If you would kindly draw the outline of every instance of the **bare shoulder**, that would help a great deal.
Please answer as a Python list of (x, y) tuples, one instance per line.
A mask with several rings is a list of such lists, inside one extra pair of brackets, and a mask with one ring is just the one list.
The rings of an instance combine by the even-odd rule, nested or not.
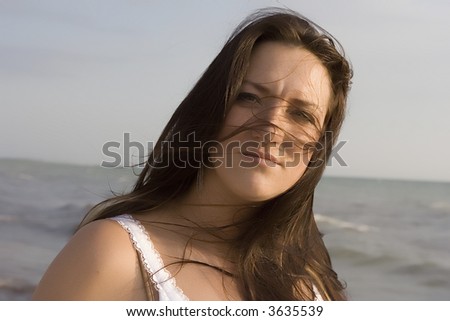
[(145, 299), (145, 292), (139, 268), (139, 263), (136, 253), (127, 233), (117, 222), (106, 219), (90, 223), (79, 229), (50, 265), (36, 289), (33, 296), (33, 300), (138, 300)]

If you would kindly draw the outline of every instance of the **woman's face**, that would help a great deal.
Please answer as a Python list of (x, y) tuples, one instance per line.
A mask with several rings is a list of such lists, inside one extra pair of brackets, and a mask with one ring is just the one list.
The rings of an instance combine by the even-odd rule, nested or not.
[[(207, 172), (215, 185), (226, 200), (239, 202), (262, 202), (277, 196), (289, 189), (298, 181), (306, 169), (312, 153), (305, 150), (303, 144), (317, 141), (327, 111), (331, 96), (330, 80), (327, 71), (318, 58), (304, 48), (278, 42), (264, 42), (255, 47), (250, 60), (250, 64), (239, 93), (226, 118), (220, 136), (222, 146), (219, 157), (215, 159), (217, 167)], [(232, 133), (237, 129), (241, 129), (236, 134)]]

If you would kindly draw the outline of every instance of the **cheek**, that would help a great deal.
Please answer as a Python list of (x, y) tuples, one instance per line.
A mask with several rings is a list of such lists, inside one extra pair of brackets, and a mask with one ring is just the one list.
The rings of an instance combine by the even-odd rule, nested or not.
[(306, 166), (298, 165), (296, 167), (288, 168), (284, 168), (284, 173), (280, 173), (272, 178), (268, 184), (271, 193), (270, 198), (276, 197), (285, 192), (294, 186), (301, 178), (306, 170)]
[(284, 165), (283, 171), (281, 175), (279, 175), (279, 180), (283, 182), (285, 190), (290, 188), (300, 180), (308, 168), (314, 151), (310, 149), (301, 150), (296, 148), (295, 150), (290, 152), (291, 153), (286, 153), (286, 159)]
[(290, 160), (286, 162), (284, 170), (285, 170), (285, 175), (282, 175), (290, 182), (296, 182), (303, 175), (307, 168), (310, 160), (310, 154), (306, 153), (296, 153)]

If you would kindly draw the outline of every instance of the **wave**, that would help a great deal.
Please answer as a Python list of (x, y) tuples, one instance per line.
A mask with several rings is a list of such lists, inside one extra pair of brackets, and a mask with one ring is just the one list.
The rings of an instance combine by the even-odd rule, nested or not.
[(10, 301), (11, 300), (27, 300), (31, 299), (32, 294), (35, 288), (35, 285), (28, 282), (24, 280), (18, 279), (8, 279), (0, 278), (0, 300)]
[(446, 201), (435, 201), (429, 205), (431, 209), (438, 210), (442, 210), (448, 213), (450, 213), (450, 202)]
[(353, 262), (354, 265), (366, 265), (375, 266), (388, 265), (397, 262), (402, 261), (402, 258), (396, 256), (389, 253), (374, 253), (355, 248), (348, 247), (344, 246), (334, 245), (329, 245), (328, 249), (330, 253), (333, 258), (342, 260), (348, 262)]
[(12, 222), (17, 220), (18, 219), (14, 216), (10, 215), (6, 215), (0, 214), (0, 222)]
[(332, 225), (332, 226), (343, 229), (348, 229), (360, 232), (365, 232), (372, 231), (376, 230), (376, 228), (365, 224), (358, 224), (338, 219), (320, 214), (314, 214), (316, 221), (320, 223), (320, 222)]

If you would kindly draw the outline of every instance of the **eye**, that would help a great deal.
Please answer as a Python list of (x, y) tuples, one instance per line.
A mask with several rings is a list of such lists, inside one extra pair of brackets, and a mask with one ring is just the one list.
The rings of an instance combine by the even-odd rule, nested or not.
[(290, 114), (298, 120), (303, 121), (307, 121), (313, 123), (315, 122), (315, 120), (313, 116), (309, 113), (299, 109), (295, 108), (294, 109), (290, 111)]
[(245, 92), (240, 92), (237, 97), (237, 101), (238, 101), (250, 104), (260, 104), (261, 100), (260, 99), (257, 95), (251, 93)]

